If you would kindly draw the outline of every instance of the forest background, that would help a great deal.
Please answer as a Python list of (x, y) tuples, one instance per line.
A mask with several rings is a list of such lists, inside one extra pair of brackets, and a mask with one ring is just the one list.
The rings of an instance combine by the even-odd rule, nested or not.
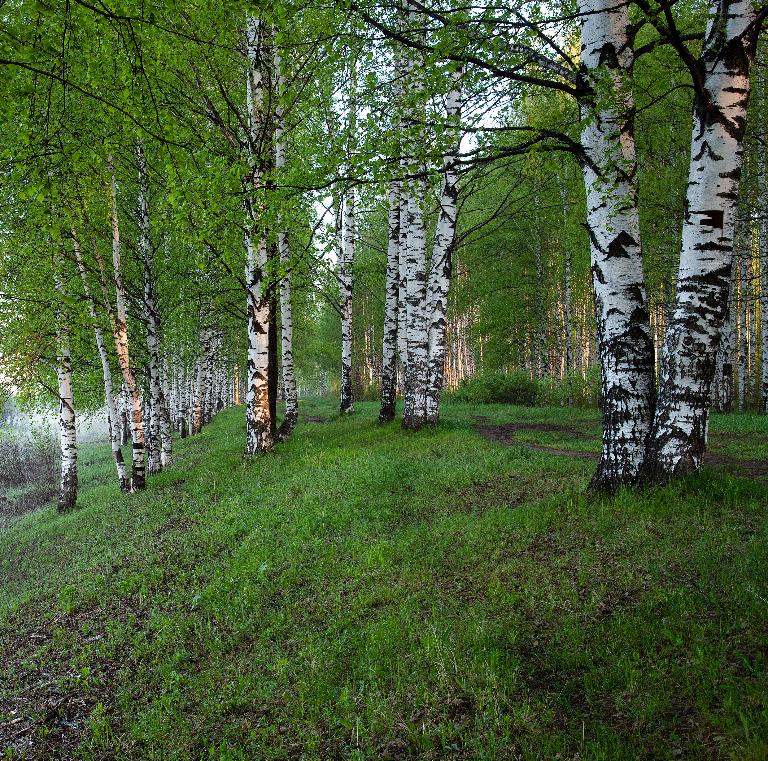
[[(137, 379), (135, 393), (114, 380), (116, 415), (127, 420), (138, 402), (151, 420), (153, 371), (176, 427), (184, 416), (190, 429), (216, 367), (221, 398), (240, 402), (248, 388), (247, 332), (246, 207), (256, 164), (269, 194), (262, 225), (276, 250), (278, 226), (285, 229), (287, 255), (270, 254), (259, 273), (266, 291), (289, 282), (295, 334), (293, 355), (300, 394), (343, 390), (343, 367), (357, 399), (380, 394), (386, 302), (387, 192), (398, 172), (421, 186), (426, 241), (436, 237), (447, 156), (459, 128), (458, 196), (446, 322), (444, 387), (465, 399), (596, 406), (601, 395), (584, 183), (578, 162), (580, 120), (576, 100), (550, 82), (543, 88), (537, 40), (578, 64), (579, 15), (575, 7), (488, 6), (474, 16), (459, 9), (417, 9), (429, 22), (415, 30), (416, 47), (397, 43), (397, 17), (377, 7), (292, 5), (214, 12), (206, 8), (115, 9), (76, 4), (19, 6), (4, 16), (4, 128), (2, 366), (20, 401), (49, 406), (62, 396), (55, 376), (64, 336), (71, 346), (74, 408), (92, 413), (103, 406), (104, 393), (93, 324), (109, 332), (120, 319), (121, 292), (132, 356), (106, 355), (117, 380), (125, 358)], [(631, 78), (642, 257), (657, 373), (675, 291), (684, 214), (693, 91), (689, 68), (673, 45), (665, 45), (643, 4), (630, 7), (637, 51)], [(730, 308), (713, 383), (715, 408), (765, 409), (766, 272), (764, 55), (756, 56), (739, 199), (737, 245)], [(264, 123), (281, 122), (282, 165), (264, 155), (266, 137), (256, 135), (246, 21), (257, 16), (271, 30), (268, 93)], [(707, 4), (676, 4), (676, 26), (694, 52), (707, 16)], [(460, 123), (444, 110), (458, 70), (462, 71)], [(350, 357), (342, 361), (346, 289), (351, 291)], [(404, 74), (396, 52), (419, 63)]]
[[(0, 360), (4, 383), (23, 413), (59, 411), (61, 447), (44, 437), (20, 444), (10, 410), (0, 433), (0, 657), (0, 748), (8, 758), (308, 758), (470, 759), (765, 758), (768, 733), (766, 539), (766, 191), (764, 6), (737, 2), (426, 4), (104, 3), (7, 2), (1, 7)], [(680, 243), (691, 226), (719, 229), (735, 264), (716, 271), (727, 292), (703, 325), (716, 339), (704, 349), (706, 406), (742, 411), (702, 418), (709, 461), (699, 444), (690, 473), (652, 489), (635, 490), (622, 425), (633, 416), (614, 414), (643, 372), (630, 363), (606, 380), (628, 343), (610, 346), (602, 323), (625, 308), (600, 291), (603, 263), (640, 263), (628, 316), (647, 316), (646, 373), (664, 389), (664, 341), (680, 322), (673, 301), (688, 289)], [(718, 174), (729, 185), (699, 223), (690, 204), (691, 124), (702, 113), (702, 78), (733, 45), (706, 32), (749, 16), (729, 61), (751, 78), (747, 109), (729, 122), (739, 166)], [(111, 444), (78, 444), (77, 423), (105, 418)], [(636, 211), (637, 235), (599, 251)], [(612, 498), (587, 489), (599, 461)], [(59, 496), (58, 509), (28, 510)], [(637, 393), (646, 416), (656, 399)]]

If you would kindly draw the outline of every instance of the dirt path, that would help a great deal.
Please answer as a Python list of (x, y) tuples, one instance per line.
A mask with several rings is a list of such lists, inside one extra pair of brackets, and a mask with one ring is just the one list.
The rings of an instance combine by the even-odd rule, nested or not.
[[(571, 432), (574, 439), (588, 437), (583, 431), (576, 427), (545, 423), (484, 424), (478, 417), (479, 423), (473, 427), (489, 441), (509, 445), (520, 446), (554, 455), (565, 456), (594, 461), (599, 460), (599, 453), (579, 450), (568, 450), (532, 444), (513, 439), (516, 431), (537, 431), (559, 433)], [(704, 465), (720, 470), (726, 469), (736, 475), (759, 480), (768, 479), (768, 461), (740, 459), (707, 451), (704, 456)], [(593, 419), (574, 422), (585, 422), (594, 423)]]

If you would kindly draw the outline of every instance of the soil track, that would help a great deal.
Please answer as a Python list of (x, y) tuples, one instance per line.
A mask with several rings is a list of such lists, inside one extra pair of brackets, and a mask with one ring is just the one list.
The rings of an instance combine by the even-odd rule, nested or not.
[[(481, 423), (473, 427), (489, 441), (509, 445), (520, 446), (554, 455), (566, 456), (595, 461), (599, 460), (599, 453), (579, 450), (568, 450), (532, 444), (514, 439), (514, 433), (518, 431), (536, 431), (558, 433), (571, 433), (574, 439), (589, 437), (587, 433), (575, 426), (568, 426), (546, 423), (529, 423), (489, 424)], [(768, 461), (762, 460), (739, 459), (707, 451), (704, 456), (704, 464), (715, 469), (728, 469), (732, 474), (758, 480), (768, 480)], [(573, 422), (596, 423), (593, 419)]]

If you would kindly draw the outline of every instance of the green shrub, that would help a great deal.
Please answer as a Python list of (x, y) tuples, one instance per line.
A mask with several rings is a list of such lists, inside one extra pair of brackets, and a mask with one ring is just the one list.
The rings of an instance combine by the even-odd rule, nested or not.
[(568, 375), (561, 381), (551, 377), (539, 379), (531, 378), (529, 372), (522, 370), (506, 372), (499, 371), (487, 373), (470, 378), (465, 377), (455, 391), (442, 393), (442, 402), (449, 403), (489, 404), (512, 404), (522, 406), (537, 406), (542, 407), (567, 405), (570, 399), (571, 405), (577, 407), (597, 406), (600, 386), (600, 375), (599, 368), (590, 368), (585, 379), (579, 371)]
[(525, 371), (518, 370), (509, 373), (495, 372), (462, 379), (458, 389), (445, 397), (445, 401), (460, 403), (485, 404), (497, 403), (527, 406), (536, 406), (539, 402), (539, 397), (541, 386), (539, 381), (530, 377)]

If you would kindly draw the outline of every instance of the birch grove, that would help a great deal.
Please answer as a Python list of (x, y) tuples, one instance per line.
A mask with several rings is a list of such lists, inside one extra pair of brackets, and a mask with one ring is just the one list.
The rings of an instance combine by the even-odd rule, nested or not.
[[(457, 400), (473, 383), (515, 388), (514, 403), (601, 407), (603, 448), (590, 486), (612, 492), (625, 485), (662, 481), (702, 466), (710, 410), (768, 413), (768, 255), (765, 62), (755, 54), (767, 7), (738, 0), (715, 0), (706, 8), (635, 0), (623, 7), (603, 0), (582, 0), (567, 19), (552, 5), (471, 8), (361, 2), (349, 9), (311, 5), (307, 18), (282, 7), (182, 13), (128, 49), (108, 37), (114, 79), (128, 82), (140, 71), (141, 87), (110, 102), (99, 51), (92, 69), (66, 68), (71, 84), (19, 69), (12, 109), (18, 130), (2, 127), (5, 152), (18, 166), (3, 179), (9, 208), (18, 207), (3, 226), (8, 252), (38, 249), (43, 207), (56, 208), (56, 225), (68, 233), (61, 271), (75, 274), (29, 302), (69, 305), (51, 313), (64, 327), (40, 329), (22, 291), (44, 288), (31, 274), (14, 283), (17, 260), (4, 253), (1, 270), (17, 312), (0, 303), (8, 328), (0, 338), (1, 358), (24, 394), (37, 385), (68, 415), (103, 404), (120, 490), (134, 491), (173, 462), (172, 438), (200, 434), (221, 408), (245, 401), (245, 457), (274, 450), (301, 421), (299, 393), (333, 395), (342, 414), (375, 399), (382, 424), (395, 419), (400, 398), (406, 431), (439, 424), (441, 395)], [(334, 257), (325, 256), (326, 206), (333, 206)], [(43, 140), (54, 114), (61, 124), (57, 147)], [(277, 430), (278, 389), (286, 403), (284, 424)], [(120, 447), (131, 443), (130, 476)], [(57, 162), (56, 182), (40, 156)], [(112, 261), (98, 252), (107, 240), (112, 244)], [(16, 257), (32, 273), (34, 256)], [(91, 19), (88, 6), (72, 11)]]

